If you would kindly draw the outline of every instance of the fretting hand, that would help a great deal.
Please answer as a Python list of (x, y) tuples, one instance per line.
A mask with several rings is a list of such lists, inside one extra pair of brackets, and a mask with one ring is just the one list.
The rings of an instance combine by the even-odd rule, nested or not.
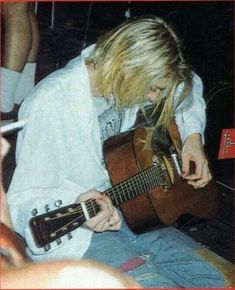
[(96, 216), (86, 221), (84, 224), (92, 230), (96, 232), (102, 232), (108, 230), (119, 230), (121, 225), (121, 219), (116, 208), (113, 206), (110, 200), (105, 194), (106, 193), (99, 192), (95, 190), (91, 190), (89, 191), (84, 193), (79, 196), (76, 201), (80, 203), (85, 201), (90, 198), (94, 199), (101, 209)]
[[(188, 181), (188, 184), (192, 185), (195, 189), (198, 188), (204, 187), (212, 178), (208, 165), (208, 161), (205, 155), (201, 138), (200, 134), (198, 134), (194, 133), (194, 134), (189, 135), (186, 139), (183, 146), (182, 153), (182, 177)], [(194, 162), (195, 166), (195, 172), (191, 174), (190, 173), (190, 161)]]

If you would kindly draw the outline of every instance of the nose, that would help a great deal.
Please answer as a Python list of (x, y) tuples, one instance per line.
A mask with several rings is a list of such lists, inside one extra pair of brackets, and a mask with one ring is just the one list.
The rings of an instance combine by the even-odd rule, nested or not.
[(160, 89), (155, 89), (157, 90), (152, 91), (154, 90), (150, 90), (147, 95), (147, 100), (149, 100), (151, 102), (155, 102), (157, 98), (160, 94), (161, 90), (160, 92)]

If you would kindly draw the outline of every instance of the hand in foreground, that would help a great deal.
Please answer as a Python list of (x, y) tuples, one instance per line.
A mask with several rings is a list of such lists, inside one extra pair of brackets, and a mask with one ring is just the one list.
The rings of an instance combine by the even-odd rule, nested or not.
[[(200, 134), (195, 133), (190, 135), (189, 135), (186, 139), (183, 146), (182, 153), (181, 158), (182, 156), (182, 177), (187, 180), (188, 180), (188, 184), (192, 185), (195, 189), (198, 188), (204, 187), (212, 178), (208, 165), (208, 161), (205, 155), (201, 138)], [(194, 162), (195, 166), (195, 172), (191, 174), (190, 173), (190, 161)]]
[(91, 198), (96, 200), (95, 201), (99, 204), (101, 210), (100, 211), (96, 216), (86, 221), (84, 224), (92, 230), (96, 232), (102, 232), (108, 230), (119, 230), (121, 225), (121, 219), (116, 208), (113, 206), (110, 200), (105, 194), (106, 193), (99, 192), (95, 190), (91, 190), (89, 191), (84, 193), (79, 196), (76, 201), (80, 203), (85, 201), (86, 200)]
[(10, 146), (8, 142), (2, 137), (1, 138), (1, 162), (3, 158), (5, 156), (9, 150)]

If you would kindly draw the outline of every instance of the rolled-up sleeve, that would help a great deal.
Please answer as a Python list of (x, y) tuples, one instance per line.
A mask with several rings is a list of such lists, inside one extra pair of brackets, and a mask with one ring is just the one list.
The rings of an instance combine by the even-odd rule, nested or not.
[[(175, 119), (181, 138), (182, 142), (184, 142), (187, 136), (193, 133), (197, 133), (201, 134), (202, 140), (204, 144), (204, 133), (206, 122), (206, 105), (203, 96), (203, 85), (201, 80), (199, 76), (195, 73), (193, 73), (192, 84), (192, 88), (190, 93), (188, 96), (176, 110), (174, 115)], [(178, 85), (176, 92), (174, 100), (176, 104), (184, 85), (183, 83)]]

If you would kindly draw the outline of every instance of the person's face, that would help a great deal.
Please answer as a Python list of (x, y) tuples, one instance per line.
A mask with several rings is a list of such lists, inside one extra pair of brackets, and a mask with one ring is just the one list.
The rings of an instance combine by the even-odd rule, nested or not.
[(151, 102), (155, 102), (160, 95), (166, 89), (170, 83), (170, 79), (166, 78), (163, 78), (156, 81), (156, 82), (152, 84), (147, 94), (146, 95), (146, 99)]

